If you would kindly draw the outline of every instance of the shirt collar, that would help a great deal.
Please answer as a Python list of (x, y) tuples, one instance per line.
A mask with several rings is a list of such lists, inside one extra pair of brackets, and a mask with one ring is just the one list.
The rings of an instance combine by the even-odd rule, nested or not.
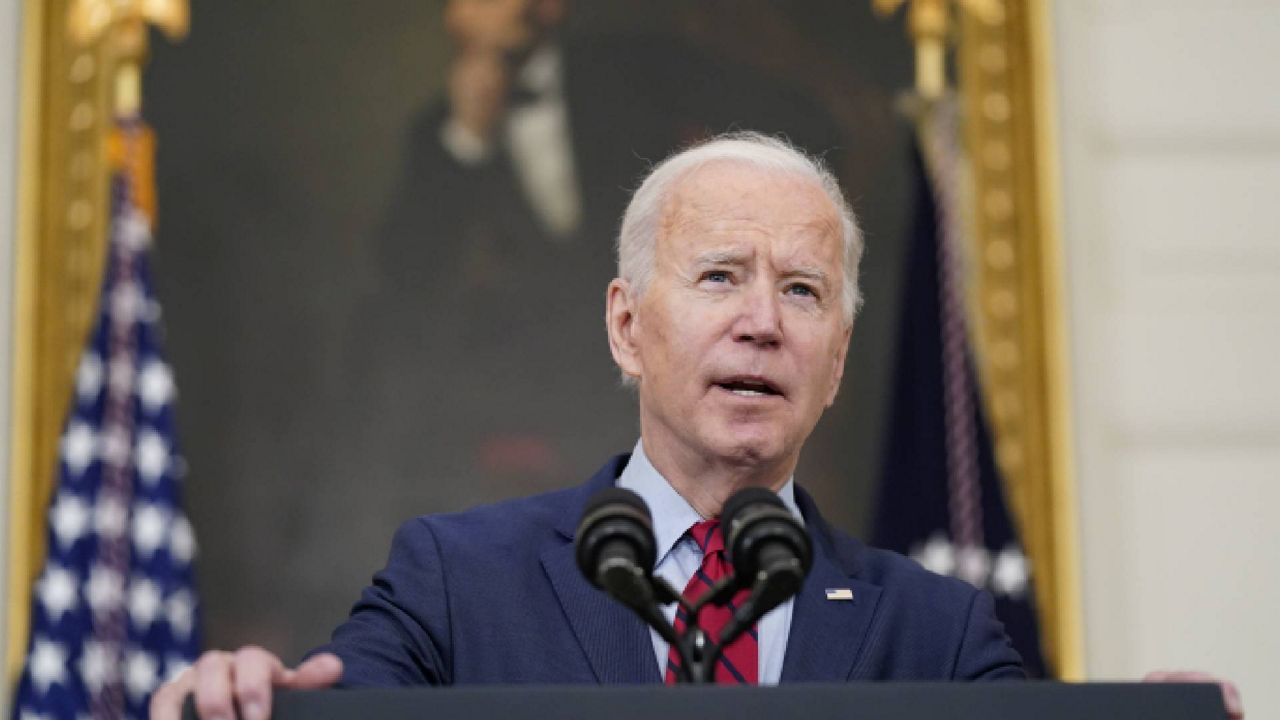
[(517, 72), (515, 79), (516, 86), (538, 98), (556, 98), (561, 94), (562, 64), (559, 48), (549, 42), (535, 49)]
[[(630, 459), (618, 478), (617, 486), (637, 493), (651, 510), (655, 538), (657, 563), (661, 563), (690, 527), (704, 519), (699, 514), (671, 485), (655, 468), (644, 452), (643, 441), (638, 440)], [(803, 519), (795, 501), (794, 488), (794, 477), (790, 477), (777, 494), (784, 505), (803, 524)]]

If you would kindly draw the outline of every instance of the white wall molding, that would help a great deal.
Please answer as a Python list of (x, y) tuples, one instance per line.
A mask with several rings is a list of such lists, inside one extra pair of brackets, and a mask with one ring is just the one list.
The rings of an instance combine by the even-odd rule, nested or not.
[(1270, 676), (1280, 662), (1280, 566), (1272, 557), (1280, 542), (1280, 394), (1280, 231), (1280, 147), (1280, 3), (1258, 0), (1206, 3), (1197, 0), (1055, 1), (1054, 8), (1062, 151), (1064, 226), (1070, 308), (1087, 663), (1091, 678), (1135, 678), (1151, 669), (1195, 667), (1225, 675), (1241, 685), (1249, 717), (1280, 717), (1280, 688)]

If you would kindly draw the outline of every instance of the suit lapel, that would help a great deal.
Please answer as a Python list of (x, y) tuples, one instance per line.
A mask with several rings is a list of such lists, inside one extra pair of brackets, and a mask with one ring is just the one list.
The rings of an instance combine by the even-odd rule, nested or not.
[(661, 679), (648, 627), (629, 610), (589, 584), (577, 566), (573, 541), (573, 534), (585, 503), (594, 492), (613, 484), (627, 460), (627, 456), (620, 456), (606, 466), (583, 487), (578, 502), (567, 503), (567, 511), (556, 525), (563, 541), (545, 549), (541, 555), (542, 564), (577, 640), (588, 659), (597, 680), (602, 683), (660, 683)]
[(648, 627), (625, 607), (592, 586), (583, 578), (576, 564), (573, 545), (569, 543), (560, 548), (544, 552), (542, 561), (575, 635), (590, 663), (597, 680), (602, 683), (640, 683), (661, 681)]
[[(881, 594), (881, 587), (853, 578), (857, 566), (853, 559), (840, 557), (830, 539), (829, 530), (809, 497), (797, 488), (796, 496), (814, 546), (814, 565), (794, 603), (791, 624), (781, 678), (781, 682), (843, 682), (849, 679), (864, 642)], [(827, 589), (847, 589), (852, 590), (853, 600), (828, 600)]]
[[(832, 542), (829, 528), (806, 493), (797, 487), (796, 498), (815, 548), (814, 566), (795, 600), (782, 673), (781, 682), (842, 682), (848, 680), (865, 641), (881, 594), (881, 587), (856, 579), (857, 559), (842, 556)], [(662, 683), (648, 628), (638, 617), (587, 582), (577, 567), (572, 539), (583, 507), (593, 493), (614, 483), (629, 458), (621, 455), (605, 466), (582, 488), (575, 502), (569, 502), (556, 528), (561, 538), (542, 552), (541, 561), (562, 608), (597, 680), (602, 683)], [(827, 589), (851, 589), (854, 600), (827, 600)]]

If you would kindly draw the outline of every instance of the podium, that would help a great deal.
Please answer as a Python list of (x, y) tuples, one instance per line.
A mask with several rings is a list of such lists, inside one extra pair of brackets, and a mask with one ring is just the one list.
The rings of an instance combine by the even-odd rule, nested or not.
[[(1003, 683), (927, 683), (797, 684), (774, 687), (658, 686), (473, 686), (449, 688), (354, 689), (276, 693), (273, 717), (281, 719), (345, 720), (358, 718), (400, 720), (562, 719), (566, 720), (713, 719), (893, 720), (1025, 718), (1031, 720), (1078, 720), (1082, 718), (1113, 718), (1129, 720), (1223, 720), (1226, 716), (1219, 688), (1214, 685), (1182, 684), (1071, 684), (1047, 682)], [(191, 700), (187, 701), (184, 717), (194, 718)]]

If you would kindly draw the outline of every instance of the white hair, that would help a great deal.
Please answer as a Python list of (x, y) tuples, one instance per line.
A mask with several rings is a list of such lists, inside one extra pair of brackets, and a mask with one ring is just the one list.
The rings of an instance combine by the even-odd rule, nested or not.
[(810, 180), (820, 187), (837, 209), (840, 215), (843, 246), (843, 266), (842, 309), (846, 323), (851, 323), (862, 301), (858, 280), (858, 268), (864, 248), (863, 238), (855, 216), (835, 177), (822, 161), (807, 154), (783, 139), (749, 131), (738, 131), (713, 137), (674, 154), (653, 167), (638, 187), (625, 211), (617, 242), (618, 275), (629, 283), (638, 295), (643, 294), (655, 270), (655, 245), (672, 188), (691, 171), (714, 162), (735, 162), (754, 168), (794, 175)]

